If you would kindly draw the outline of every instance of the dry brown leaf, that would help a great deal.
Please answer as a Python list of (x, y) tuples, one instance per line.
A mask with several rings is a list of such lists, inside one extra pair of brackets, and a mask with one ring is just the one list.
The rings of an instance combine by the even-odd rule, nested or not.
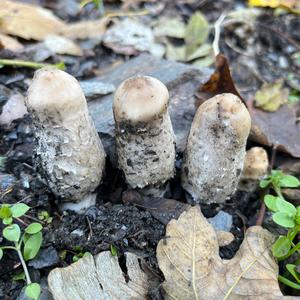
[[(258, 226), (250, 227), (240, 248), (232, 260), (222, 260), (219, 256), (219, 246), (216, 233), (201, 212), (197, 205), (182, 213), (178, 220), (173, 220), (167, 225), (166, 236), (159, 243), (157, 249), (157, 255), (159, 266), (164, 274), (165, 280), (163, 287), (166, 293), (166, 299), (186, 300), (191, 299), (260, 299), (283, 299), (277, 280), (278, 267), (272, 256), (270, 249), (274, 239), (268, 231)], [(292, 299), (292, 297), (284, 297), (284, 299)]]
[(237, 90), (234, 84), (230, 71), (228, 62), (226, 58), (223, 54), (218, 54), (215, 59), (215, 64), (216, 68), (215, 72), (211, 75), (210, 79), (203, 85), (199, 88), (199, 93), (203, 93), (208, 94), (206, 99), (222, 93), (231, 93), (236, 95), (240, 98), (245, 102), (242, 97)]
[(77, 299), (86, 300), (101, 300), (105, 299), (120, 300), (146, 299), (149, 287), (148, 277), (145, 272), (140, 268), (138, 257), (134, 254), (125, 252), (127, 273), (126, 279), (119, 264), (117, 256), (112, 256), (110, 252), (106, 251), (99, 254), (94, 257), (91, 255), (81, 258), (75, 263), (65, 268), (57, 268), (51, 271), (48, 277), (49, 288), (53, 296), (54, 300), (73, 300)]
[(17, 36), (26, 39), (43, 40), (48, 34), (52, 34), (56, 33), (64, 27), (65, 23), (54, 15), (51, 11), (34, 5), (17, 2), (6, 0), (1, 0), (0, 11), (0, 30), (1, 32)]

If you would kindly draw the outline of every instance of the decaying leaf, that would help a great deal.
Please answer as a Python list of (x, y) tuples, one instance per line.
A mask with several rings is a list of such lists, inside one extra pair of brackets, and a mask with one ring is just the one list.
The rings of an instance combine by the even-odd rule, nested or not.
[(204, 43), (207, 39), (210, 30), (209, 25), (205, 17), (202, 13), (198, 12), (197, 12), (189, 19), (185, 32), (185, 38), (186, 50), (186, 56), (188, 57), (194, 53), (198, 47)]
[(280, 79), (273, 83), (267, 83), (263, 84), (261, 88), (256, 92), (255, 97), (255, 106), (260, 108), (266, 111), (274, 112), (275, 111), (283, 104), (288, 102), (288, 97), (289, 93), (288, 89), (284, 88), (283, 87), (283, 81), (284, 80)]
[(110, 19), (105, 17), (97, 20), (80, 21), (80, 22), (71, 23), (64, 27), (60, 29), (59, 33), (64, 36), (70, 39), (88, 39), (92, 38), (101, 40), (102, 37), (106, 30), (107, 25)]
[(114, 52), (127, 55), (135, 55), (141, 52), (145, 52), (146, 51), (157, 57), (162, 57), (165, 50), (163, 45), (155, 43), (153, 34), (151, 29), (145, 25), (137, 21), (127, 18), (121, 21), (116, 21), (115, 24), (108, 29), (103, 37), (103, 42), (106, 47), (111, 48)]
[(277, 279), (278, 271), (278, 267), (272, 256), (270, 248), (275, 238), (266, 230), (261, 227), (257, 226), (250, 227), (240, 248), (233, 259), (229, 260), (222, 260), (219, 256), (219, 246), (216, 233), (213, 228), (207, 221), (198, 206), (191, 208), (180, 216), (178, 220), (172, 220), (167, 226), (166, 233), (166, 237), (159, 242), (157, 249), (157, 255), (159, 266), (164, 274), (165, 280), (163, 287), (166, 293), (165, 299), (179, 299), (177, 300), (195, 299), (281, 299), (283, 296), (280, 290)]
[(43, 40), (48, 34), (52, 34), (56, 33), (64, 27), (65, 23), (54, 15), (51, 11), (34, 5), (23, 3), (7, 0), (2, 0), (0, 7), (0, 30), (1, 32), (17, 36), (22, 38), (27, 39)]
[(2, 48), (15, 52), (20, 51), (24, 48), (22, 44), (20, 43), (15, 39), (7, 35), (3, 34), (0, 33), (0, 49)]
[(282, 105), (276, 112), (266, 112), (252, 106), (252, 101), (247, 102), (252, 121), (252, 126), (250, 135), (250, 139), (255, 141), (263, 145), (272, 146), (276, 146), (277, 149), (288, 153), (295, 157), (300, 158), (300, 123), (298, 119), (300, 110), (300, 103), (293, 105)]
[(117, 256), (112, 256), (110, 252), (106, 251), (94, 256), (90, 255), (80, 259), (75, 263), (65, 268), (57, 268), (51, 271), (48, 277), (48, 282), (50, 290), (53, 296), (54, 300), (72, 300), (76, 299), (89, 300), (117, 299), (121, 300), (146, 299), (149, 287), (148, 277), (144, 271), (140, 267), (138, 258), (135, 254), (129, 253), (125, 253), (127, 272), (127, 277), (126, 279), (119, 264)]
[(215, 59), (215, 63), (216, 67), (215, 71), (210, 78), (205, 84), (200, 87), (199, 92), (207, 94), (207, 99), (215, 95), (223, 93), (231, 93), (236, 95), (242, 99), (245, 102), (242, 97), (237, 90), (234, 84), (230, 71), (228, 62), (226, 58), (223, 54), (218, 54)]

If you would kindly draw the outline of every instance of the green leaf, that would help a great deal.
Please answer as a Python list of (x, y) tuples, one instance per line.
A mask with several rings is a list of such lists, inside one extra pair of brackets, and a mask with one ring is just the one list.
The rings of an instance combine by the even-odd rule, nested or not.
[(112, 243), (110, 246), (110, 251), (112, 256), (117, 256), (118, 252), (117, 254), (117, 249)]
[(293, 228), (295, 225), (294, 219), (292, 218), (287, 214), (283, 212), (275, 212), (277, 213), (273, 214), (273, 221), (279, 225), (285, 227), (289, 228)]
[(40, 223), (34, 222), (36, 223), (33, 223), (28, 226), (27, 227), (25, 230), (26, 233), (30, 234), (34, 234), (42, 230), (43, 227), (42, 226)]
[(29, 298), (34, 300), (38, 300), (39, 297), (41, 292), (41, 288), (39, 284), (37, 283), (32, 283), (28, 285), (27, 285), (25, 289), (25, 293), (28, 298), (29, 296)]
[(294, 205), (287, 201), (279, 197), (276, 197), (276, 206), (280, 212), (283, 212), (287, 214), (291, 217), (294, 218), (294, 215), (295, 217), (297, 211)]
[(85, 257), (93, 255), (90, 253), (90, 252), (86, 251), (83, 255), (82, 257)]
[(0, 261), (2, 258), (4, 253), (3, 252), (2, 248), (0, 248)]
[(202, 57), (206, 57), (208, 55), (212, 52), (212, 47), (211, 45), (206, 43), (196, 48), (197, 49), (186, 58), (187, 61), (191, 61), (198, 58)]
[(23, 203), (17, 203), (19, 204), (15, 204), (11, 207), (12, 215), (14, 218), (18, 218), (24, 215), (30, 208), (29, 206)]
[(202, 45), (207, 39), (210, 31), (209, 24), (203, 14), (199, 12), (196, 12), (191, 16), (189, 20), (185, 31), (185, 35), (186, 53), (186, 57), (188, 57), (193, 53), (194, 53), (198, 46)]
[(24, 272), (21, 272), (21, 273), (14, 275), (12, 278), (13, 281), (17, 281), (21, 280), (19, 281), (23, 280), (21, 281), (26, 281), (26, 277)]
[(292, 264), (288, 264), (287, 263), (286, 268), (294, 278), (297, 282), (298, 283), (300, 284), (300, 280), (299, 276), (296, 271), (296, 265)]
[(274, 212), (277, 212), (278, 210), (276, 203), (277, 197), (276, 197), (268, 194), (264, 196), (264, 200), (265, 204), (268, 208), (270, 210)]
[(285, 236), (280, 236), (276, 241), (272, 247), (272, 252), (274, 257), (279, 258), (283, 257), (287, 255), (290, 249), (292, 244), (290, 240)]
[(21, 232), (19, 225), (15, 224), (13, 224), (4, 228), (3, 232), (3, 236), (9, 241), (16, 242), (18, 242), (20, 238)]
[(23, 252), (24, 258), (25, 260), (29, 260), (34, 258), (38, 253), (40, 249), (42, 242), (42, 234), (41, 232), (37, 232), (29, 237), (27, 241), (25, 243)]
[(11, 217), (12, 213), (10, 208), (9, 205), (5, 204), (4, 203), (1, 207), (0, 212), (0, 218), (2, 219), (6, 219)]
[(72, 259), (73, 262), (76, 262), (81, 258), (76, 255), (74, 255)]
[(267, 179), (269, 180), (266, 179), (262, 179), (264, 180), (261, 180), (259, 184), (260, 188), (266, 188), (271, 182), (271, 180)]
[(300, 290), (300, 284), (295, 283), (284, 277), (280, 275), (279, 274), (278, 279), (279, 281), (284, 284), (294, 289)]
[(13, 219), (11, 218), (13, 217), (9, 217), (9, 218), (2, 219), (4, 220), (2, 221), (4, 225), (8, 225), (12, 224)]
[(295, 177), (291, 175), (285, 175), (280, 179), (280, 183), (281, 187), (288, 187), (292, 188), (295, 187), (299, 187), (300, 185), (300, 181)]

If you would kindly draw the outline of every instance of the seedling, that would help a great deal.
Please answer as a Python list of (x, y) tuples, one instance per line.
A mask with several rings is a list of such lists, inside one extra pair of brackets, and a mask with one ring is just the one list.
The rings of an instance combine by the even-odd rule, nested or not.
[[(265, 204), (269, 210), (273, 212), (272, 218), (275, 223), (283, 227), (288, 229), (287, 234), (279, 236), (278, 238), (272, 247), (272, 253), (279, 261), (287, 259), (296, 252), (300, 252), (300, 242), (294, 245), (294, 240), (296, 236), (300, 231), (300, 206), (295, 207), (294, 205), (284, 199), (280, 188), (292, 188), (300, 186), (300, 182), (296, 177), (289, 175), (285, 175), (281, 170), (272, 170), (270, 175), (260, 182), (260, 188), (271, 188), (276, 194), (276, 196), (269, 194), (265, 195), (264, 200)], [(292, 276), (296, 282), (294, 282), (281, 275), (278, 276), (279, 281), (295, 289), (300, 289), (300, 260), (296, 260), (294, 264), (287, 264), (286, 269)]]
[(81, 258), (91, 255), (91, 253), (87, 251), (85, 253), (80, 246), (76, 246), (75, 245), (74, 250), (64, 250), (60, 251), (59, 256), (62, 260), (65, 260), (66, 257), (68, 252), (72, 254), (72, 261), (75, 262), (76, 262)]
[(1, 205), (0, 212), (0, 218), (2, 221), (2, 223), (7, 226), (3, 229), (2, 235), (7, 241), (12, 243), (12, 245), (6, 246), (0, 246), (0, 260), (4, 254), (4, 250), (15, 250), (17, 253), (23, 268), (25, 276), (26, 282), (25, 294), (31, 299), (36, 300), (38, 299), (41, 291), (40, 284), (32, 282), (29, 274), (27, 266), (25, 261), (33, 259), (38, 253), (40, 249), (42, 242), (42, 225), (36, 222), (29, 224), (22, 233), (20, 226), (16, 222), (21, 217), (25, 215), (30, 208), (29, 206), (23, 203), (18, 203), (13, 205), (5, 204)]
[(47, 211), (42, 211), (38, 213), (38, 219), (48, 224), (51, 224), (53, 219), (49, 214)]

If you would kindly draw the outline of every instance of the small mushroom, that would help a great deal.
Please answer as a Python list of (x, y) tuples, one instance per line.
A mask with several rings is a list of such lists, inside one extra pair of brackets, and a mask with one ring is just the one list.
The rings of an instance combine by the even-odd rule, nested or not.
[(99, 184), (102, 178), (105, 162), (105, 153), (101, 142), (89, 114), (85, 97), (77, 80), (73, 77), (65, 72), (47, 67), (36, 72), (34, 76), (33, 81), (28, 91), (28, 96), (26, 100), (27, 107), (32, 116), (35, 130), (35, 138), (36, 142), (35, 155), (36, 164), (42, 175), (53, 193), (64, 201), (81, 201), (86, 197), (90, 198), (90, 193), (92, 193)]
[(238, 189), (243, 191), (250, 192), (255, 191), (258, 186), (260, 180), (267, 174), (269, 165), (267, 152), (264, 148), (260, 147), (253, 147), (247, 151), (245, 157), (243, 170), (240, 179), (238, 186)]
[(198, 109), (194, 118), (189, 135), (183, 161), (182, 172), (182, 186), (192, 197), (192, 202), (211, 203), (222, 203), (227, 199), (235, 192), (242, 169), (245, 155), (245, 148), (251, 125), (251, 119), (248, 110), (238, 97), (232, 94), (226, 93), (215, 96), (203, 103)]
[(113, 105), (113, 109), (116, 129), (116, 146), (119, 168), (123, 170), (128, 184), (133, 188), (148, 189), (153, 196), (156, 192), (155, 191), (172, 177), (174, 173), (175, 155), (175, 138), (168, 110), (168, 104), (169, 94), (165, 85), (157, 79), (147, 76), (137, 76), (125, 80), (118, 88), (115, 94)]

